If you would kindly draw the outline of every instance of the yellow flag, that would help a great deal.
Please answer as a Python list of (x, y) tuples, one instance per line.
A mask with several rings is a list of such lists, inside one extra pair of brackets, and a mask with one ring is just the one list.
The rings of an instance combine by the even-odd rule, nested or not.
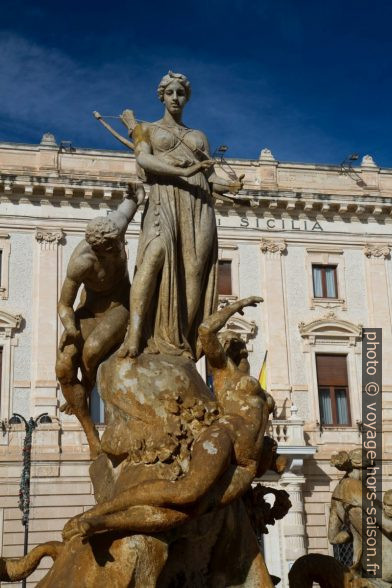
[(261, 387), (265, 390), (267, 390), (267, 354), (268, 352), (266, 350), (262, 366), (260, 371), (259, 378), (259, 382)]

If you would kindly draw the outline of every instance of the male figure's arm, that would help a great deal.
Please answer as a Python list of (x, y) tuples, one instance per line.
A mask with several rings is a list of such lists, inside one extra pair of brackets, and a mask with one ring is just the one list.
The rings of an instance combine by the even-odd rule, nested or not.
[(198, 341), (198, 347), (201, 346), (212, 368), (222, 369), (226, 366), (227, 360), (226, 354), (217, 336), (218, 331), (223, 328), (229, 318), (237, 312), (243, 315), (243, 308), (247, 306), (256, 306), (256, 304), (264, 300), (259, 297), (254, 296), (239, 300), (229, 305), (209, 316), (199, 327), (198, 332), (199, 336)]
[[(69, 262), (67, 269), (67, 274), (63, 284), (58, 305), (58, 313), (67, 335), (66, 342), (75, 342), (80, 335), (75, 320), (75, 314), (73, 306), (75, 302), (78, 291), (83, 281), (83, 276), (88, 269), (89, 264), (87, 257), (75, 250)], [(63, 346), (66, 343), (64, 339)]]
[(128, 225), (134, 216), (139, 205), (143, 203), (145, 196), (144, 188), (142, 184), (135, 185), (133, 184), (129, 184), (124, 199), (118, 207), (116, 211), (111, 212), (108, 216), (120, 229), (121, 234), (125, 234)]

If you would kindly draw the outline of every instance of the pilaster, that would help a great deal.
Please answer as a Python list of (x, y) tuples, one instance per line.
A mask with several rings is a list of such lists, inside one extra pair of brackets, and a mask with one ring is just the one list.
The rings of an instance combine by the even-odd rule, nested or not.
[(366, 275), (368, 302), (368, 316), (369, 324), (363, 326), (370, 327), (382, 327), (383, 360), (383, 382), (392, 382), (392, 366), (388, 360), (392, 353), (392, 324), (390, 292), (386, 263), (390, 258), (390, 247), (384, 243), (371, 243), (364, 246), (364, 253), (366, 257)]
[(35, 236), (36, 240), (34, 256), (34, 269), (33, 302), (35, 308), (33, 326), (32, 373), (32, 404), (31, 408), (32, 414), (47, 412), (53, 417), (56, 413), (57, 407), (57, 386), (55, 372), (55, 367), (57, 344), (58, 266), (59, 244), (64, 235), (62, 229), (37, 228)]
[(265, 283), (263, 288), (265, 303), (265, 309), (267, 324), (268, 341), (267, 346), (268, 352), (267, 367), (268, 389), (274, 397), (279, 411), (290, 394), (291, 389), (290, 384), (288, 353), (288, 340), (286, 330), (287, 317), (284, 290), (284, 281), (282, 261), (282, 256), (286, 251), (286, 242), (281, 239), (262, 239), (260, 245), (263, 254), (264, 278)]

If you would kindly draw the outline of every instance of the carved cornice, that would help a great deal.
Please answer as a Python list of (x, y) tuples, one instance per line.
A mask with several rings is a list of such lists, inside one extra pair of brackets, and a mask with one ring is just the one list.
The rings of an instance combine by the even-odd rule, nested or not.
[(387, 259), (390, 255), (390, 251), (391, 251), (389, 246), (385, 244), (366, 244), (364, 248), (364, 254), (369, 258), (382, 258)]
[(338, 318), (335, 313), (332, 311), (327, 313), (323, 316), (309, 322), (300, 322), (298, 326), (302, 338), (307, 340), (311, 344), (315, 344), (317, 339), (325, 341), (331, 338), (335, 340), (346, 340), (350, 345), (354, 345), (361, 339), (362, 333), (362, 324), (355, 324), (349, 321)]
[(257, 332), (257, 327), (254, 321), (248, 321), (244, 319), (237, 317), (231, 317), (226, 324), (226, 328), (239, 333), (246, 343), (251, 339), (255, 337)]
[(64, 237), (64, 233), (62, 229), (49, 229), (37, 228), (35, 236), (36, 240), (41, 243), (43, 242), (50, 243), (57, 243)]
[[(119, 152), (114, 156), (110, 151), (110, 158), (125, 160), (130, 166), (128, 173), (121, 173), (116, 170), (113, 174), (116, 180), (104, 178), (98, 171), (94, 177), (89, 167), (79, 170), (77, 178), (73, 179), (58, 173), (62, 171), (55, 167), (56, 177), (46, 168), (38, 174), (35, 168), (29, 174), (18, 168), (17, 173), (0, 173), (0, 198), (18, 200), (38, 201), (47, 203), (53, 199), (78, 202), (85, 201), (86, 206), (92, 199), (100, 200), (103, 204), (121, 199), (126, 194), (129, 182), (139, 182), (133, 164), (133, 156)], [(392, 213), (392, 199), (389, 192), (382, 190), (380, 194), (374, 194), (371, 201), (363, 199), (358, 195), (349, 196), (344, 192), (331, 190), (330, 194), (295, 190), (283, 187), (277, 190), (266, 189), (269, 180), (263, 179), (260, 186), (260, 179), (256, 175), (254, 180), (249, 182), (249, 187), (243, 191), (242, 198), (249, 203), (243, 204), (239, 201), (234, 204), (217, 200), (217, 208), (235, 208), (249, 210), (249, 205), (266, 209), (277, 209), (291, 213), (292, 211), (308, 213), (326, 213), (330, 215), (359, 216), (378, 216)], [(261, 165), (273, 166), (277, 164), (266, 150), (259, 161), (237, 162), (232, 165), (241, 165), (241, 171), (247, 167), (252, 169)], [(76, 150), (88, 157), (101, 157), (107, 162), (105, 153)], [(76, 153), (63, 155), (65, 160), (74, 157)], [(368, 165), (362, 171), (377, 169)], [(287, 166), (283, 166), (283, 171), (287, 173)], [(39, 152), (45, 146), (39, 145)], [(148, 194), (148, 185), (145, 190)]]
[(12, 314), (6, 311), (0, 310), (0, 331), (4, 333), (6, 337), (10, 337), (12, 333), (12, 330), (17, 329), (20, 327), (22, 319), (23, 318), (21, 314)]
[(262, 239), (260, 245), (261, 251), (264, 253), (277, 253), (282, 254), (287, 249), (286, 242), (281, 239)]
[(242, 318), (236, 316), (232, 316), (227, 322), (224, 329), (220, 332), (223, 333), (227, 330), (232, 331), (238, 333), (246, 344), (248, 352), (253, 350), (253, 346), (250, 339), (254, 339), (257, 333), (257, 324), (253, 321), (248, 321)]

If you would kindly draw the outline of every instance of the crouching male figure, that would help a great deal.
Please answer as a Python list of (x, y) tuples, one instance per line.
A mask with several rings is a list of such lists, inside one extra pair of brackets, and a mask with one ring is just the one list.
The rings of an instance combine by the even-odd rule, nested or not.
[[(129, 298), (130, 286), (125, 248), (125, 232), (137, 209), (144, 199), (144, 189), (142, 185), (137, 186), (129, 185), (125, 198), (116, 211), (111, 212), (108, 216), (94, 218), (87, 225), (84, 240), (79, 243), (71, 255), (62, 289), (58, 306), (58, 312), (65, 330), (61, 338), (56, 363), (56, 372), (66, 403), (59, 409), (77, 417), (86, 433), (92, 460), (100, 453), (100, 444), (98, 434), (89, 414), (89, 397), (94, 386), (98, 367), (105, 357), (123, 342), (129, 321)], [(79, 305), (75, 311), (73, 307), (80, 287), (83, 286)], [(79, 368), (81, 376), (79, 380)]]

